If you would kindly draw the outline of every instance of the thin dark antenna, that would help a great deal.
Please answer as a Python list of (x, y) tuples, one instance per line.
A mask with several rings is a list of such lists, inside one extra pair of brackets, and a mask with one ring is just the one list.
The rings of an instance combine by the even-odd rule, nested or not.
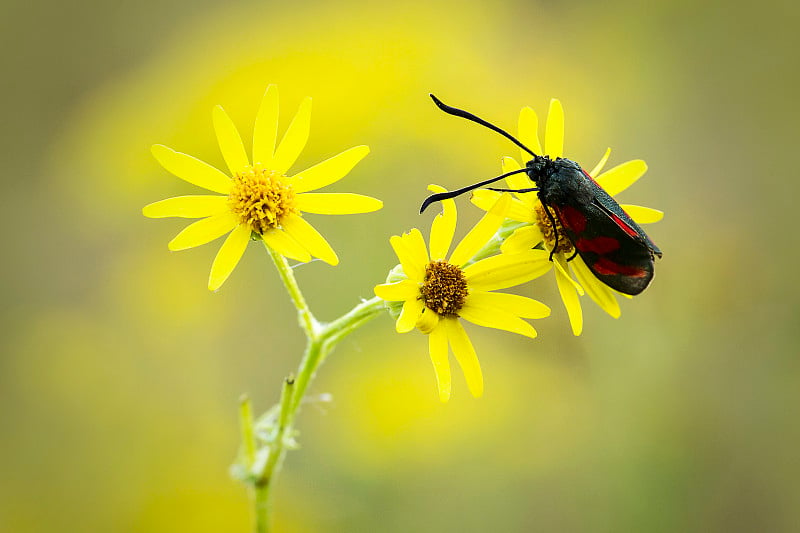
[(528, 168), (524, 168), (516, 170), (467, 186), (463, 187), (459, 189), (431, 195), (425, 199), (420, 209), (420, 214), (432, 203), (443, 200), (454, 198), (464, 193), (495, 182), (499, 180), (518, 173), (526, 172)]
[(509, 133), (469, 112), (446, 105), (433, 94), (429, 94), (437, 106), (443, 111), (454, 116), (460, 117), (475, 122), (496, 132), (502, 135), (533, 156), (536, 157), (537, 155)]

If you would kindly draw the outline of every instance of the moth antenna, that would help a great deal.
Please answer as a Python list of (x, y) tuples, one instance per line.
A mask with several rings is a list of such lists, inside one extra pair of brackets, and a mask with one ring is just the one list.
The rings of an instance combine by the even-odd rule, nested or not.
[(446, 113), (472, 121), (490, 129), (502, 135), (530, 154), (534, 157), (538, 156), (533, 151), (528, 148), (512, 135), (500, 128), (484, 120), (469, 112), (446, 105), (434, 95), (431, 93), (429, 95), (437, 106)]
[(528, 168), (524, 168), (516, 170), (470, 185), (466, 186), (456, 190), (433, 194), (425, 199), (420, 209), (420, 215), (431, 204), (438, 201), (454, 198), (464, 193), (495, 182), (499, 180), (518, 173), (526, 172)]

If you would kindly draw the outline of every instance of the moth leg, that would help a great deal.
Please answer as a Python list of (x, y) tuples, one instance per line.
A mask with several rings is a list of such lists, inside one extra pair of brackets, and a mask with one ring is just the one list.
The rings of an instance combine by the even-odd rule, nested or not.
[(549, 256), (549, 259), (552, 263), (554, 252), (558, 247), (559, 235), (557, 229), (556, 222), (553, 215), (550, 211), (549, 207), (543, 203), (542, 205), (547, 216), (551, 223), (555, 237), (555, 241), (552, 249)]
[(573, 254), (567, 259), (567, 262), (569, 262), (573, 260), (578, 254), (578, 250), (576, 249), (575, 249)]

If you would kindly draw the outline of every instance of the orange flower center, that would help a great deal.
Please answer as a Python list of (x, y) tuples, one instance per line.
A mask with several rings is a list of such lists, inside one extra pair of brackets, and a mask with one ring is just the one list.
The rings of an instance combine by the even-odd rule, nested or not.
[(228, 200), (230, 209), (239, 216), (241, 223), (249, 226), (253, 232), (261, 234), (280, 225), (283, 218), (298, 211), (295, 200), (295, 194), (292, 187), (283, 176), (272, 170), (266, 170), (257, 165), (247, 168), (233, 177), (233, 185)]
[(463, 306), (468, 293), (468, 286), (466, 278), (463, 272), (458, 266), (450, 264), (443, 260), (430, 262), (426, 267), (423, 284), (421, 289), (422, 299), (427, 308), (442, 316), (455, 315)]
[[(572, 253), (573, 247), (565, 232), (563, 227), (557, 217), (552, 213), (555, 224), (555, 228), (542, 203), (538, 201), (534, 207), (536, 218), (536, 222), (544, 238), (545, 245), (549, 250), (553, 250), (557, 253)], [(558, 244), (556, 247), (556, 231), (558, 236)]]

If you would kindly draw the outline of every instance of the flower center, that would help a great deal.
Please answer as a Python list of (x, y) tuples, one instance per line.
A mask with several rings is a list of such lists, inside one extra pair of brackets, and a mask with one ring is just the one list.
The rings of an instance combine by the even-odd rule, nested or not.
[(275, 171), (263, 169), (259, 164), (247, 168), (233, 177), (233, 185), (228, 200), (231, 210), (239, 216), (241, 223), (249, 226), (254, 233), (263, 234), (268, 230), (278, 227), (285, 216), (299, 212), (295, 205), (295, 194), (291, 185), (280, 175)]
[(421, 289), (422, 299), (426, 307), (440, 315), (455, 315), (463, 306), (468, 293), (468, 284), (463, 272), (458, 266), (450, 264), (443, 260), (431, 262), (426, 266), (423, 285)]
[[(553, 219), (555, 222), (555, 228), (542, 203), (536, 202), (534, 209), (536, 217), (536, 222), (542, 233), (547, 248), (557, 253), (569, 253), (573, 251), (573, 247), (565, 232), (563, 227), (557, 217), (553, 214)], [(558, 245), (556, 248), (556, 231), (558, 236)]]

